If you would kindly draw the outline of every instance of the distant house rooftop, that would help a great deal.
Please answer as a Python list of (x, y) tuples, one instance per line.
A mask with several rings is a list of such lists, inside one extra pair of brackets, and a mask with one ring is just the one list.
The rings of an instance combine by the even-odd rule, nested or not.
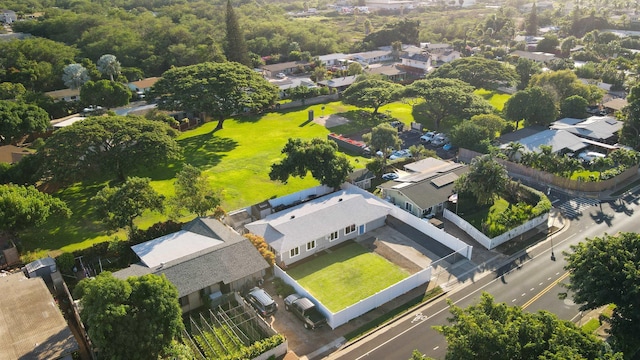
[(184, 230), (174, 233), (130, 247), (148, 268), (155, 268), (161, 265), (208, 248), (224, 243), (224, 241)]
[[(544, 145), (551, 146), (553, 152), (569, 151), (574, 152), (579, 151), (587, 147), (588, 145), (585, 140), (565, 130), (558, 130), (548, 129), (523, 138), (522, 138), (517, 141), (524, 146), (524, 152), (540, 152), (540, 146)], [(506, 148), (509, 144), (503, 144), (500, 148)]]
[(161, 79), (160, 77), (152, 77), (148, 78), (128, 83), (132, 86), (138, 89), (147, 89), (152, 87), (157, 81)]
[(354, 75), (355, 76), (348, 76), (340, 78), (334, 78), (332, 79), (319, 81), (318, 84), (333, 88), (336, 88), (348, 86), (354, 83), (358, 76)]
[(618, 98), (616, 98), (611, 100), (604, 103), (603, 107), (611, 109), (615, 111), (620, 111), (625, 107), (629, 104), (628, 103), (626, 99)]
[(545, 63), (550, 61), (556, 58), (554, 54), (549, 53), (537, 52), (533, 52), (518, 50), (511, 52), (511, 55), (531, 60), (538, 62)]

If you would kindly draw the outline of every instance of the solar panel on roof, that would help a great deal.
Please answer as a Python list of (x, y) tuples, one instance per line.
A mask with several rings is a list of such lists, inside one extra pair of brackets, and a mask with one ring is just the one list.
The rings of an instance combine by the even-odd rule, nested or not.
[(435, 178), (431, 181), (435, 186), (439, 188), (454, 182), (458, 177), (459, 176), (454, 173), (451, 173)]

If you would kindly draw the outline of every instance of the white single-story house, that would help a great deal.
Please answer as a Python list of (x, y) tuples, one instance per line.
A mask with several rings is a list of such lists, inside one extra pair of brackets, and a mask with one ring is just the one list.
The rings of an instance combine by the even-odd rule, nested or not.
[(373, 75), (381, 75), (385, 78), (390, 81), (401, 81), (405, 79), (407, 72), (394, 64), (385, 65), (381, 64), (375, 64), (368, 67), (364, 70), (365, 73)]
[(138, 95), (142, 95), (149, 91), (158, 80), (160, 80), (160, 77), (149, 77), (151, 78), (147, 78), (140, 80), (128, 83), (128, 86), (132, 91), (137, 93)]
[(118, 278), (125, 279), (131, 276), (140, 276), (148, 274), (164, 274), (171, 283), (175, 285), (179, 294), (179, 300), (183, 313), (204, 305), (207, 298), (213, 301), (230, 292), (245, 290), (256, 285), (258, 280), (264, 277), (269, 265), (249, 240), (214, 218), (197, 218), (183, 227), (181, 231), (160, 237), (131, 247), (141, 261), (113, 274)]
[(385, 225), (385, 221), (391, 210), (391, 206), (372, 195), (366, 196), (361, 193), (349, 190), (341, 190), (314, 199), (301, 204), (269, 215), (262, 219), (245, 225), (246, 229), (251, 233), (262, 236), (276, 255), (276, 262), (283, 268), (308, 257), (375, 229)]
[(288, 95), (288, 91), (293, 88), (300, 86), (303, 86), (309, 88), (314, 88), (319, 87), (309, 78), (290, 77), (285, 79), (278, 79), (270, 80), (271, 83), (279, 88), (279, 94), (280, 98), (286, 98)]
[(564, 118), (550, 124), (550, 129), (567, 131), (582, 138), (609, 144), (615, 144), (618, 138), (617, 134), (623, 126), (622, 122), (611, 116), (592, 116), (586, 119)]
[[(551, 146), (553, 153), (574, 153), (587, 148), (589, 145), (585, 140), (565, 130), (559, 130), (547, 129), (517, 140), (516, 141), (523, 145), (522, 153), (533, 152), (537, 153), (541, 152), (540, 146), (544, 145)], [(506, 149), (509, 145), (508, 143), (500, 146), (501, 149)]]
[(385, 50), (375, 50), (371, 51), (349, 54), (348, 57), (350, 59), (358, 62), (364, 66), (372, 64), (393, 61), (393, 55), (391, 51)]
[(348, 76), (340, 78), (335, 78), (327, 80), (318, 81), (317, 84), (321, 86), (325, 86), (332, 90), (334, 89), (339, 92), (343, 91), (356, 81), (358, 75)]
[(264, 76), (272, 78), (281, 73), (287, 75), (294, 74), (300, 72), (300, 68), (305, 68), (311, 65), (310, 63), (301, 61), (290, 61), (292, 62), (278, 63), (274, 64), (264, 65), (260, 67), (262, 71)]
[(342, 66), (346, 61), (348, 55), (341, 53), (334, 53), (330, 54), (318, 56), (319, 61), (326, 67), (338, 66)]
[(535, 52), (516, 50), (509, 54), (516, 57), (528, 59), (536, 62), (545, 64), (548, 63), (556, 58), (554, 54), (541, 52)]
[(15, 11), (6, 9), (0, 9), (0, 23), (8, 24), (12, 24), (13, 22), (17, 21), (17, 15)]
[(56, 101), (62, 101), (71, 102), (80, 100), (80, 89), (63, 89), (47, 92), (44, 94), (52, 98)]
[(445, 161), (433, 158), (427, 158), (404, 166), (407, 173), (394, 180), (386, 182), (377, 187), (382, 190), (382, 197), (391, 203), (420, 218), (431, 217), (442, 212), (445, 204), (453, 193), (455, 180), (470, 170), (467, 165)]
[(401, 62), (403, 66), (414, 68), (424, 71), (426, 73), (431, 67), (431, 57), (428, 52), (406, 55), (401, 56)]

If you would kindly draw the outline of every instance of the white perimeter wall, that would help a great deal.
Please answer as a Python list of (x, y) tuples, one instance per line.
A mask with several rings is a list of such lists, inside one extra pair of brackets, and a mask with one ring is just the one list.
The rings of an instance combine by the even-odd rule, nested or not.
[(319, 197), (333, 192), (333, 189), (324, 185), (320, 185), (315, 187), (299, 191), (299, 192), (268, 200), (271, 206), (274, 207), (281, 205), (287, 206), (291, 205), (297, 201), (304, 201), (310, 199), (310, 195), (311, 196)]
[(444, 217), (456, 225), (486, 248), (490, 250), (540, 225), (549, 223), (548, 222), (549, 213), (546, 213), (529, 221), (494, 238), (490, 238), (474, 227), (456, 214), (446, 209), (444, 211)]
[(327, 319), (328, 325), (333, 329), (348, 322), (349, 321), (394, 299), (419, 286), (428, 282), (431, 278), (432, 268), (430, 267), (412, 275), (395, 284), (388, 287), (334, 314), (324, 306), (284, 271), (276, 265), (274, 265), (274, 275), (281, 278), (285, 282), (294, 287), (296, 292), (310, 299)]

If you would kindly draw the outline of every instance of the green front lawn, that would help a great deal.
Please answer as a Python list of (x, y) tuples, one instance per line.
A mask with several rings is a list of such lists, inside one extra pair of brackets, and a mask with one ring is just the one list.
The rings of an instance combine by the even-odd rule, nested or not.
[(286, 272), (331, 311), (335, 313), (392, 285), (409, 276), (407, 272), (384, 258), (369, 251), (359, 244), (352, 243), (332, 250), (330, 254), (324, 254), (290, 269)]

